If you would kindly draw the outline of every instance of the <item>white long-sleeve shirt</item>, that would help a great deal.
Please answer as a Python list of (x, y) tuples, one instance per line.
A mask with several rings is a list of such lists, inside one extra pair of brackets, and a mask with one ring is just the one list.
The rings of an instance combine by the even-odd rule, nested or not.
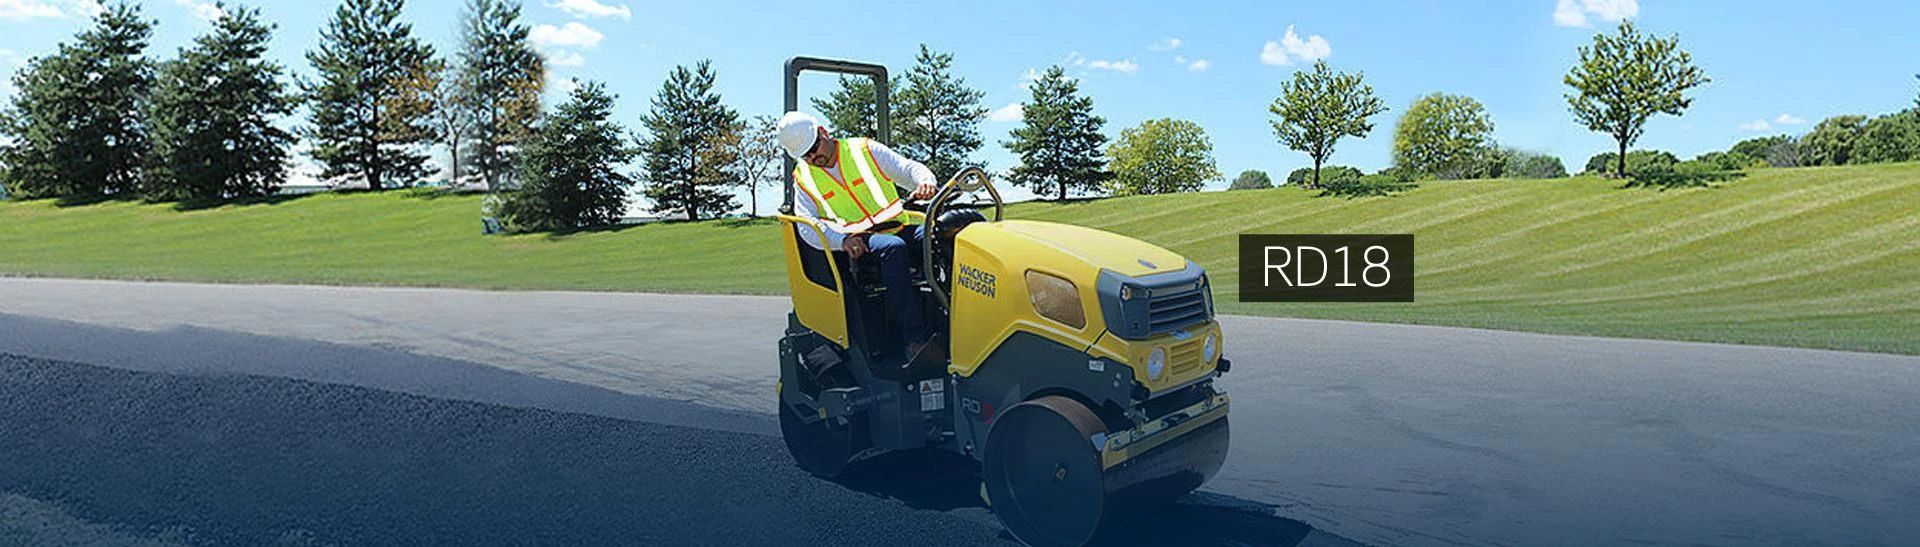
[[(924, 164), (899, 154), (877, 140), (868, 140), (868, 147), (878, 168), (901, 189), (900, 194), (903, 198), (908, 195), (920, 184), (938, 184), (935, 175)], [(817, 206), (798, 185), (797, 180), (793, 189), (795, 197), (794, 214), (802, 218), (821, 219)], [(832, 249), (839, 250), (846, 235), (834, 229), (836, 225), (831, 221), (826, 221), (826, 236)], [(798, 231), (803, 239), (817, 249), (822, 248), (817, 233), (809, 228), (802, 228)], [(840, 158), (835, 167), (823, 169), (835, 177), (840, 177), (841, 168), (848, 167), (849, 158)]]

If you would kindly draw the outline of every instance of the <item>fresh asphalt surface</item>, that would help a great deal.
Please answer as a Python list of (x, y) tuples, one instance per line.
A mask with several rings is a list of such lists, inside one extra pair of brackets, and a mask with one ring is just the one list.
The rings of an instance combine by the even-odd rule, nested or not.
[[(67, 542), (21, 518), (7, 500), (26, 498), (135, 537), (189, 544), (422, 544), (1009, 545), (966, 476), (940, 472), (954, 462), (934, 452), (893, 456), (838, 484), (808, 477), (788, 463), (771, 419), (774, 344), (789, 306), (781, 298), (180, 284), (0, 278), (0, 541)], [(1235, 437), (1228, 465), (1203, 491), (1125, 535), (1141, 545), (1904, 545), (1920, 531), (1920, 357), (1581, 337), (1345, 322), (1227, 317)]]

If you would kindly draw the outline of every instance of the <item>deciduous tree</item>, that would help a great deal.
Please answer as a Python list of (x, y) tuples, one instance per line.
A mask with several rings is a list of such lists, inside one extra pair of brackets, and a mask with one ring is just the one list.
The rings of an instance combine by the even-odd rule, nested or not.
[(735, 143), (737, 148), (735, 170), (742, 186), (749, 190), (749, 212), (750, 216), (757, 216), (757, 190), (764, 187), (774, 188), (783, 181), (780, 170), (785, 153), (778, 144), (777, 119), (771, 116), (762, 115), (755, 117), (744, 125)]
[(1423, 175), (1447, 179), (1456, 179), (1490, 175), (1484, 161), (1493, 147), (1494, 124), (1483, 105), (1470, 97), (1437, 93), (1417, 98), (1400, 119), (1394, 133), (1393, 158), (1396, 165)]
[(1250, 169), (1242, 172), (1233, 180), (1228, 189), (1234, 190), (1267, 189), (1273, 187), (1270, 177), (1263, 171)]
[(1281, 144), (1291, 149), (1308, 154), (1313, 160), (1314, 176), (1310, 187), (1317, 187), (1320, 182), (1320, 167), (1333, 154), (1337, 141), (1346, 136), (1363, 137), (1374, 128), (1369, 118), (1387, 110), (1360, 73), (1351, 74), (1333, 71), (1324, 59), (1315, 62), (1312, 71), (1297, 71), (1290, 81), (1283, 85), (1282, 93), (1268, 109), (1277, 119), (1270, 123)]
[(1576, 120), (1591, 130), (1608, 133), (1618, 144), (1615, 175), (1624, 177), (1627, 173), (1627, 148), (1643, 135), (1647, 120), (1657, 114), (1680, 115), (1692, 102), (1686, 92), (1711, 80), (1693, 63), (1689, 53), (1680, 49), (1677, 36), (1662, 38), (1641, 33), (1630, 20), (1620, 23), (1615, 34), (1600, 33), (1594, 36), (1592, 44), (1578, 49), (1578, 63), (1563, 80), (1575, 91), (1566, 96)]
[(1123, 130), (1121, 136), (1109, 146), (1108, 153), (1111, 158), (1114, 177), (1109, 183), (1109, 190), (1116, 195), (1157, 194), (1198, 191), (1205, 183), (1222, 177), (1212, 154), (1212, 146), (1203, 128), (1194, 122), (1170, 118), (1147, 120), (1138, 126)]
[(1867, 117), (1862, 115), (1841, 115), (1827, 118), (1816, 124), (1802, 142), (1808, 153), (1808, 164), (1813, 165), (1842, 165), (1850, 163), (1852, 150), (1855, 142), (1864, 130)]

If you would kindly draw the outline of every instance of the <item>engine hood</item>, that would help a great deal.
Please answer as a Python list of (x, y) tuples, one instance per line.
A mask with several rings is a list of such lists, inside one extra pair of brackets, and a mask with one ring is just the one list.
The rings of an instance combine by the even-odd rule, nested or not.
[(1136, 277), (1184, 270), (1188, 261), (1179, 254), (1136, 239), (1104, 231), (1065, 224), (1025, 220), (1008, 220), (1000, 222), (969, 225), (967, 232), (981, 229), (999, 232), (1014, 239), (1024, 239), (1077, 259), (1094, 268), (1112, 271), (1123, 275)]

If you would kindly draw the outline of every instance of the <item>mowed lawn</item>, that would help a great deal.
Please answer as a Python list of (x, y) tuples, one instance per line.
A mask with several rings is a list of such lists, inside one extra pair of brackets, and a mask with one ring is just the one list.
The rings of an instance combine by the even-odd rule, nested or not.
[[(1465, 326), (1561, 333), (1762, 344), (1920, 354), (1920, 164), (1764, 170), (1711, 188), (1668, 191), (1618, 189), (1618, 182), (1598, 179), (1432, 182), (1394, 198), (1328, 199), (1295, 189), (1201, 193), (1012, 206), (1008, 216), (1074, 223), (1134, 236), (1185, 254), (1210, 268), (1222, 311), (1232, 313)], [(777, 294), (786, 290), (775, 224), (766, 220), (662, 224), (562, 235), (480, 236), (478, 197), (391, 193), (312, 196), (275, 203), (180, 212), (166, 205), (114, 203), (61, 208), (47, 202), (0, 203), (0, 274), (217, 281)], [(1418, 302), (1409, 304), (1253, 304), (1236, 302), (1236, 235), (1242, 233), (1415, 233), (1417, 241)]]

